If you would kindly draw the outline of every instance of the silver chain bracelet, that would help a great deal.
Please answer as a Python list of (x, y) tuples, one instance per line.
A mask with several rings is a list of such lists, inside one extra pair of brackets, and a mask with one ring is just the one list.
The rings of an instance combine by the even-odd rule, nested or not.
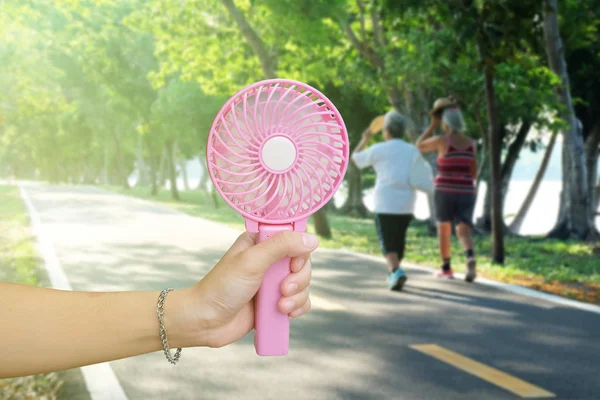
[(166, 327), (165, 329), (163, 316), (165, 312), (164, 303), (168, 293), (175, 290), (172, 288), (168, 288), (161, 291), (158, 300), (157, 309), (156, 309), (160, 326), (159, 331), (160, 338), (165, 356), (169, 363), (175, 365), (179, 360), (182, 352), (182, 348), (177, 349), (174, 356), (171, 355), (170, 349), (168, 344)]

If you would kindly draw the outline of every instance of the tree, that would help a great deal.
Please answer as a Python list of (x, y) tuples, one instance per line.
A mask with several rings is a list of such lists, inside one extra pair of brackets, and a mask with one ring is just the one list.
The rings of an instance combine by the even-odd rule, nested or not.
[(552, 134), (543, 156), (540, 166), (529, 190), (521, 206), (509, 227), (511, 231), (518, 233), (530, 207), (535, 197), (540, 184), (543, 178), (551, 156), (555, 144), (558, 131), (555, 130)]
[(557, 223), (550, 236), (566, 237), (572, 235), (580, 239), (585, 239), (597, 234), (593, 221), (592, 202), (588, 188), (589, 183), (588, 179), (582, 128), (575, 115), (570, 89), (569, 77), (564, 56), (564, 50), (558, 22), (558, 6), (556, 0), (544, 0), (544, 35), (549, 66), (560, 77), (562, 85), (556, 88), (557, 95), (562, 106), (559, 112), (560, 117), (568, 125), (563, 131), (563, 189), (561, 195), (561, 208)]
[[(158, 41), (158, 54), (163, 57), (161, 70), (155, 77), (159, 82), (174, 72), (179, 72), (184, 79), (196, 79), (209, 93), (218, 88), (220, 92), (231, 92), (239, 86), (260, 79), (276, 78), (280, 64), (291, 65), (287, 56), (288, 39), (274, 32), (278, 27), (266, 22), (272, 10), (263, 3), (247, 4), (242, 8), (231, 0), (205, 0), (192, 3), (181, 12), (179, 5), (169, 1), (154, 4), (130, 18), (129, 23), (156, 34)], [(324, 208), (313, 215), (316, 232), (323, 237), (330, 237), (331, 233)], [(193, 8), (201, 5), (210, 14), (206, 15), (195, 13), (191, 16)], [(190, 60), (196, 67), (202, 65), (203, 69), (190, 71), (185, 65)], [(195, 24), (183, 23), (186, 29), (170, 29), (167, 27), (181, 26), (183, 21), (191, 21)], [(302, 66), (295, 58), (295, 70), (301, 76)], [(167, 29), (156, 30), (157, 23), (147, 22), (154, 20)], [(222, 52), (224, 47), (231, 51)], [(232, 24), (238, 28), (232, 31)], [(249, 7), (253, 9), (252, 13), (248, 12)]]
[[(560, 35), (563, 42), (564, 56), (568, 68), (569, 84), (575, 114), (581, 125), (584, 143), (587, 179), (589, 196), (591, 205), (590, 210), (592, 221), (598, 207), (598, 194), (600, 190), (597, 167), (598, 163), (598, 154), (600, 147), (600, 103), (597, 99), (597, 94), (600, 90), (600, 43), (597, 39), (600, 29), (600, 4), (592, 0), (568, 1), (561, 2), (560, 17)], [(559, 222), (552, 233), (557, 236), (564, 236), (566, 233)], [(565, 202), (561, 202), (561, 215), (568, 215), (564, 212)], [(597, 234), (592, 231), (592, 238)]]
[[(150, 127), (144, 129), (145, 134), (155, 136), (150, 140), (163, 148), (165, 153), (172, 197), (179, 201), (179, 194), (177, 188), (176, 164), (175, 159), (180, 155), (185, 159), (193, 157), (200, 150), (204, 150), (211, 121), (225, 100), (224, 96), (213, 96), (205, 94), (196, 82), (185, 82), (174, 76), (164, 88), (159, 89), (157, 99), (151, 108), (152, 116)], [(182, 149), (180, 154), (176, 154), (176, 149)]]

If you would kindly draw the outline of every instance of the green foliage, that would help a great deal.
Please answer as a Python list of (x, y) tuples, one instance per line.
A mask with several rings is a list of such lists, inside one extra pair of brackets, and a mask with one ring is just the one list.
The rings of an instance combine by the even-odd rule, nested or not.
[(177, 142), (183, 151), (183, 155), (187, 158), (193, 158), (199, 151), (203, 151), (210, 128), (210, 124), (226, 99), (224, 96), (206, 95), (196, 82), (184, 82), (178, 79), (173, 79), (165, 86), (158, 90), (158, 96), (151, 109), (152, 116), (150, 134), (160, 134), (167, 140), (172, 140)]
[(576, 115), (582, 121), (585, 138), (590, 134), (593, 127), (600, 123), (600, 103), (598, 93), (600, 93), (600, 42), (598, 38), (600, 34), (600, 3), (593, 0), (575, 1), (571, 0), (560, 2), (560, 28), (565, 46), (565, 56), (570, 77), (571, 91), (574, 101)]
[[(69, 171), (76, 170), (97, 177), (108, 162), (110, 174), (131, 172), (140, 133), (152, 146), (142, 146), (142, 156), (156, 158), (166, 142), (177, 142), (187, 158), (202, 151), (210, 122), (224, 99), (242, 86), (262, 78), (263, 72), (255, 51), (220, 0), (192, 0), (183, 4), (174, 0), (155, 2), (130, 1), (72, 2), (29, 0), (23, 4), (13, 0), (3, 5), (19, 17), (2, 30), (4, 39), (0, 48), (1, 67), (11, 78), (4, 83), (3, 117), (4, 164), (19, 164), (22, 169), (34, 164), (43, 176), (56, 180), (87, 179)], [(413, 122), (413, 134), (419, 133), (428, 120), (427, 111), (435, 98), (453, 93), (463, 105), (470, 134), (477, 138), (487, 127), (479, 56), (473, 29), (481, 24), (486, 37), (495, 50), (498, 100), (504, 125), (515, 128), (524, 117), (539, 125), (550, 126), (549, 113), (542, 111), (554, 109), (552, 89), (557, 83), (538, 52), (539, 24), (534, 21), (538, 8), (511, 0), (493, 5), (478, 2), (468, 9), (438, 1), (387, 3), (357, 2), (348, 0), (299, 2), (291, 0), (235, 1), (235, 5), (267, 49), (279, 75), (308, 82), (322, 89), (336, 104), (345, 117), (353, 145), (372, 118), (389, 110), (387, 95), (394, 86), (405, 100), (405, 112)], [(381, 68), (375, 67), (367, 55), (351, 41), (344, 28), (347, 24), (359, 40), (381, 59)], [(576, 30), (572, 35), (580, 47), (590, 46), (592, 28)], [(506, 143), (510, 143), (514, 129), (507, 129)], [(58, 167), (54, 161), (59, 154), (63, 162)], [(50, 66), (40, 74), (38, 65)]]

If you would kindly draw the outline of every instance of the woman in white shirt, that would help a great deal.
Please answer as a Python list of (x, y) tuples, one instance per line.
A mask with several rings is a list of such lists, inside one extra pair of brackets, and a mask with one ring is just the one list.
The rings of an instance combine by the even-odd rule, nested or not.
[(361, 140), (352, 154), (352, 159), (357, 166), (362, 169), (371, 166), (376, 170), (376, 182), (374, 192), (374, 204), (375, 220), (382, 251), (386, 259), (389, 270), (387, 281), (390, 290), (401, 290), (407, 278), (400, 264), (404, 256), (406, 232), (413, 215), (417, 189), (431, 194), (434, 190), (432, 170), (415, 146), (402, 140), (406, 130), (406, 118), (395, 110), (387, 113), (384, 118), (383, 131), (384, 142), (377, 143), (365, 150), (371, 136), (375, 133), (370, 127), (364, 132)]

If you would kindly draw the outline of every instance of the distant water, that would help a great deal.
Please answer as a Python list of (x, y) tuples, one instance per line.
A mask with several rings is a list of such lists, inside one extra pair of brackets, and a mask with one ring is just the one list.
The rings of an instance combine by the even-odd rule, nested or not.
[[(551, 230), (555, 223), (557, 218), (559, 205), (559, 198), (562, 185), (562, 181), (544, 181), (540, 184), (535, 198), (521, 227), (521, 234), (529, 235), (544, 234)], [(526, 196), (533, 181), (512, 181), (509, 186), (509, 191), (505, 200), (503, 216), (511, 216), (505, 219), (509, 223), (517, 212)], [(415, 216), (419, 219), (427, 219), (429, 216), (429, 210), (426, 195), (419, 192), (417, 196), (417, 202), (415, 212)], [(475, 212), (475, 219), (482, 215), (483, 211), (483, 205), (487, 186), (483, 181), (479, 190)], [(373, 204), (373, 194), (371, 189), (365, 192), (364, 202), (368, 209), (372, 210)], [(600, 216), (596, 220), (596, 225), (600, 230)]]
[[(556, 221), (559, 204), (559, 197), (562, 185), (562, 181), (555, 179), (546, 179), (540, 184), (536, 196), (522, 225), (520, 233), (528, 235), (544, 234), (551, 230)], [(539, 163), (535, 163), (541, 158), (541, 152), (536, 153), (524, 152), (525, 156), (520, 159), (515, 168), (516, 174), (520, 179), (511, 181), (505, 202), (503, 215), (510, 216), (505, 220), (509, 223), (517, 212), (527, 194)], [(197, 188), (202, 172), (199, 159), (197, 158), (187, 162), (188, 182), (192, 188)], [(419, 192), (417, 196), (415, 215), (418, 219), (426, 219), (430, 216), (426, 196)], [(475, 219), (482, 215), (485, 192), (487, 188), (485, 182), (481, 183), (475, 213)], [(334, 198), (336, 204), (341, 205), (346, 197), (347, 189), (343, 185)], [(373, 196), (372, 189), (365, 191), (364, 201), (367, 208), (372, 210), (373, 204)], [(560, 163), (556, 147), (550, 165)], [(133, 186), (137, 180), (137, 170), (128, 178)], [(178, 178), (178, 187), (183, 190), (183, 180)], [(546, 178), (556, 176), (551, 170), (546, 174)], [(596, 220), (596, 225), (600, 230), (600, 216)], [(170, 187), (167, 181), (166, 188)]]

